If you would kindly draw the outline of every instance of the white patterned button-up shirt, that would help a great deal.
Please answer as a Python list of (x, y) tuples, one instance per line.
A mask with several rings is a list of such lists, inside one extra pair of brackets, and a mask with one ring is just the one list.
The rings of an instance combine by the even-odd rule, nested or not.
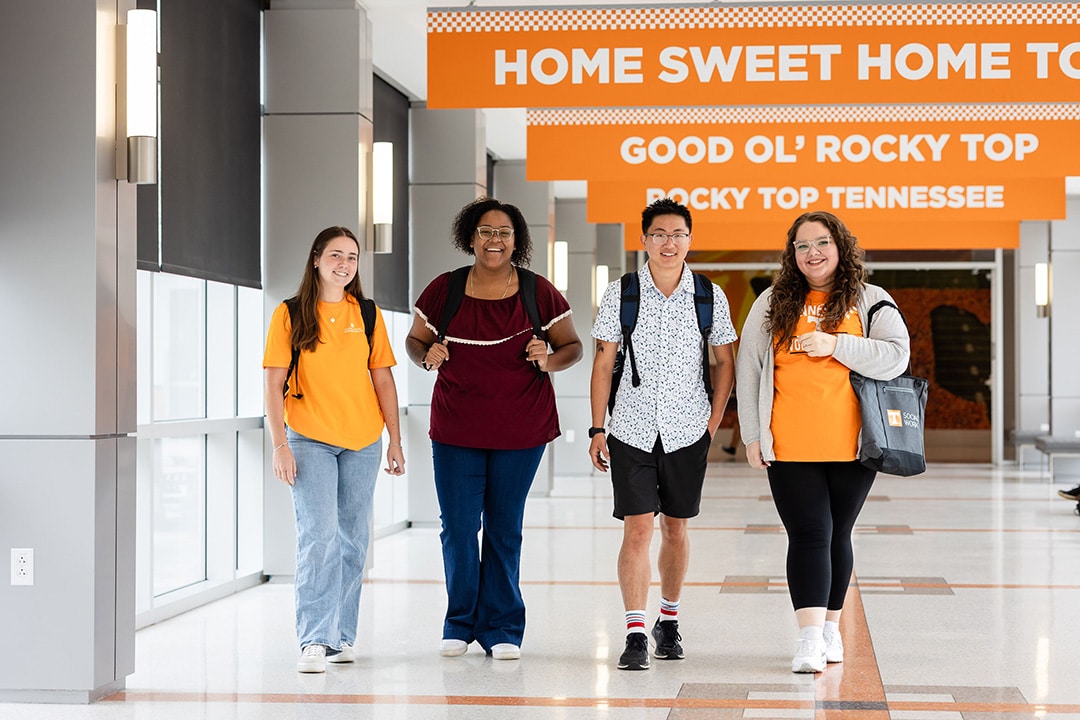
[[(697, 442), (706, 431), (711, 411), (702, 376), (702, 343), (694, 305), (694, 281), (692, 272), (685, 263), (678, 287), (668, 298), (656, 287), (647, 263), (638, 272), (640, 287), (639, 313), (632, 338), (640, 385), (633, 388), (630, 363), (627, 357), (608, 431), (621, 441), (646, 452), (653, 450), (658, 433), (665, 452), (671, 452)], [(621, 281), (615, 280), (606, 288), (591, 334), (595, 340), (621, 342), (620, 307)], [(708, 344), (715, 346), (732, 343), (737, 339), (725, 293), (714, 284), (713, 322)]]

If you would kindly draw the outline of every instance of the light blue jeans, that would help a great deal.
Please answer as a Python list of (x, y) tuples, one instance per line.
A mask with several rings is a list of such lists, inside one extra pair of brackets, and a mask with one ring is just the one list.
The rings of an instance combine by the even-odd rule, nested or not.
[(297, 465), (297, 475), (292, 489), (297, 531), (297, 553), (295, 582), (296, 604), (296, 631), (301, 648), (316, 643), (337, 651), (343, 643), (355, 644), (363, 572), (369, 541), (374, 489), (381, 455), (381, 438), (367, 447), (354, 451), (312, 440), (287, 428), (287, 439)]

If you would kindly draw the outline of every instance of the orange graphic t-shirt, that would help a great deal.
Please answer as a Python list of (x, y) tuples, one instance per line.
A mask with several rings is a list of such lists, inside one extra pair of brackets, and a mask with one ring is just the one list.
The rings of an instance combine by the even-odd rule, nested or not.
[[(850, 461), (857, 457), (857, 438), (861, 428), (859, 404), (849, 380), (849, 369), (832, 357), (811, 357), (802, 349), (797, 336), (819, 329), (827, 293), (812, 290), (807, 296), (804, 309), (789, 347), (779, 352), (775, 357), (773, 406), (771, 424), (776, 459), (780, 461), (805, 462)], [(852, 307), (832, 334), (847, 334), (862, 336), (861, 321), (856, 308)]]

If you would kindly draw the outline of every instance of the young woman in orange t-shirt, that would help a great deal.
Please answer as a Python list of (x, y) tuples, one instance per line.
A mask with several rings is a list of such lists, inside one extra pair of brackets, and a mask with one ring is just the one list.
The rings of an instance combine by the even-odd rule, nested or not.
[[(296, 629), (301, 651), (298, 672), (324, 672), (326, 663), (353, 662), (360, 596), (384, 426), (389, 434), (386, 473), (399, 476), (404, 470), (396, 388), (391, 369), (395, 362), (382, 316), (377, 307), (370, 338), (360, 304), (363, 297), (358, 276), (359, 243), (350, 229), (334, 226), (319, 232), (311, 247), (297, 295), (276, 307), (268, 331), (264, 361), (264, 403), (273, 446), (273, 474), (292, 488), (297, 536), (296, 599)], [(289, 376), (293, 348), (300, 350), (294, 372)]]

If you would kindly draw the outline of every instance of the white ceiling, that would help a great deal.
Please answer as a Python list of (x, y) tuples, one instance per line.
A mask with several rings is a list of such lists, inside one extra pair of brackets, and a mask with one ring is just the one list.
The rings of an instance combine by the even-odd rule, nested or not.
[[(429, 6), (435, 8), (475, 6), (480, 7), (545, 7), (565, 5), (644, 5), (671, 4), (652, 0), (535, 0), (524, 2), (507, 0), (393, 0), (359, 0), (368, 12), (373, 31), (373, 63), (380, 76), (391, 82), (412, 100), (427, 100), (426, 14)], [(499, 159), (524, 159), (526, 155), (526, 125), (524, 108), (484, 109), (488, 150)], [(586, 197), (585, 182), (555, 182), (555, 196), (562, 198)], [(1068, 195), (1080, 195), (1080, 177), (1066, 178), (1066, 187)]]
[[(565, 5), (655, 5), (664, 3), (653, 0), (534, 0), (523, 2), (507, 0), (359, 0), (367, 10), (373, 29), (373, 62), (381, 77), (391, 82), (413, 100), (427, 100), (426, 14), (429, 7), (440, 8), (473, 6), (482, 7), (547, 7)], [(524, 159), (526, 155), (526, 124), (524, 108), (484, 108), (488, 150), (498, 159)], [(584, 198), (586, 194), (585, 182), (564, 181), (554, 183), (555, 196), (561, 198)]]

